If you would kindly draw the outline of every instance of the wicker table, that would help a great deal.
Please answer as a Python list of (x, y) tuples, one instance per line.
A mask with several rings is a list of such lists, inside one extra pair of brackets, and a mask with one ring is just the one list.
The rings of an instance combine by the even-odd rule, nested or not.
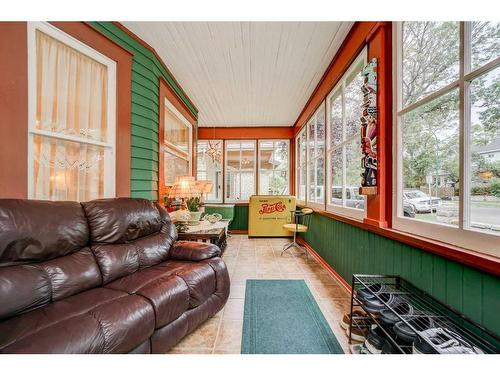
[(227, 243), (227, 232), (230, 220), (222, 220), (214, 224), (211, 224), (204, 220), (202, 220), (198, 226), (189, 226), (186, 232), (178, 233), (178, 240), (194, 241), (209, 242), (218, 246), (221, 250), (221, 254), (223, 253), (226, 247)]

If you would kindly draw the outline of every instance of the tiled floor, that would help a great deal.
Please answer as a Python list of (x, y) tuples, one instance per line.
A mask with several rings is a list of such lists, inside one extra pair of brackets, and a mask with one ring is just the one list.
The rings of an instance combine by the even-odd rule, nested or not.
[(228, 246), (223, 256), (229, 270), (231, 281), (231, 291), (229, 299), (223, 310), (205, 323), (175, 346), (169, 353), (182, 354), (223, 354), (227, 353), (232, 354), (240, 353), (243, 322), (245, 283), (247, 279), (304, 279), (309, 287), (344, 351), (348, 352), (347, 338), (344, 331), (339, 327), (339, 320), (349, 308), (350, 304), (349, 295), (312, 257), (307, 258), (299, 251), (289, 251), (280, 257), (283, 245), (289, 240), (283, 239), (250, 239), (245, 235), (234, 235), (228, 239)]

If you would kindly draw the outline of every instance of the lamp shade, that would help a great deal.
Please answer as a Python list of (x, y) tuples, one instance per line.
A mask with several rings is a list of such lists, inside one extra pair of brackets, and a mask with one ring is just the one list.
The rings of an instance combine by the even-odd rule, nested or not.
[(213, 183), (211, 181), (207, 180), (198, 180), (200, 181), (196, 181), (196, 186), (199, 191), (204, 194), (205, 193), (209, 193), (211, 192), (213, 187)]
[(190, 176), (181, 176), (176, 178), (175, 182), (170, 190), (168, 195), (172, 198), (191, 198), (200, 196), (200, 190), (196, 186), (195, 182), (194, 177)]

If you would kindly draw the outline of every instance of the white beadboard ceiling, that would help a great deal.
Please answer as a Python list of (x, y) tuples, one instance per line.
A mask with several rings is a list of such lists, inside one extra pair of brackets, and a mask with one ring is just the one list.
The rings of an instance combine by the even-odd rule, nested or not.
[(124, 22), (125, 26), (148, 43), (155, 49), (199, 111), (199, 126), (292, 126), (352, 26), (352, 22)]

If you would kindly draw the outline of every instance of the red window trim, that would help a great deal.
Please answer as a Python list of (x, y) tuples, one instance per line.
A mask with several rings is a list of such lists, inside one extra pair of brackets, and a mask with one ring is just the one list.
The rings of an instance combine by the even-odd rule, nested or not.
[(158, 103), (159, 107), (158, 114), (159, 118), (158, 137), (158, 200), (161, 204), (165, 195), (167, 186), (165, 185), (164, 176), (164, 160), (163, 156), (164, 148), (163, 136), (164, 132), (164, 102), (166, 98), (184, 117), (185, 117), (192, 127), (192, 157), (191, 161), (192, 169), (192, 175), (196, 176), (197, 131), (197, 120), (167, 83), (163, 77), (160, 77), (159, 82), (159, 99)]
[[(322, 210), (314, 210), (319, 214), (400, 242), (500, 277), (500, 258), (484, 254), (427, 238), (396, 230), (392, 228), (392, 107), (392, 39), (390, 22), (356, 22), (345, 39), (296, 121), (294, 127), (294, 138), (298, 134), (344, 73), (365, 45), (368, 45), (368, 58), (377, 57), (379, 62), (379, 90), (378, 94), (379, 112), (378, 126), (379, 136), (379, 163), (380, 167), (379, 187), (377, 195), (368, 199), (367, 216), (362, 222)], [(295, 169), (295, 158), (291, 169)]]
[(313, 210), (319, 214), (344, 223), (355, 226), (359, 228), (393, 240), (397, 241), (445, 258), (486, 272), (500, 277), (500, 258), (494, 256), (483, 254), (470, 250), (462, 248), (449, 244), (389, 228), (384, 228), (374, 225), (369, 225), (363, 222), (321, 210)]

